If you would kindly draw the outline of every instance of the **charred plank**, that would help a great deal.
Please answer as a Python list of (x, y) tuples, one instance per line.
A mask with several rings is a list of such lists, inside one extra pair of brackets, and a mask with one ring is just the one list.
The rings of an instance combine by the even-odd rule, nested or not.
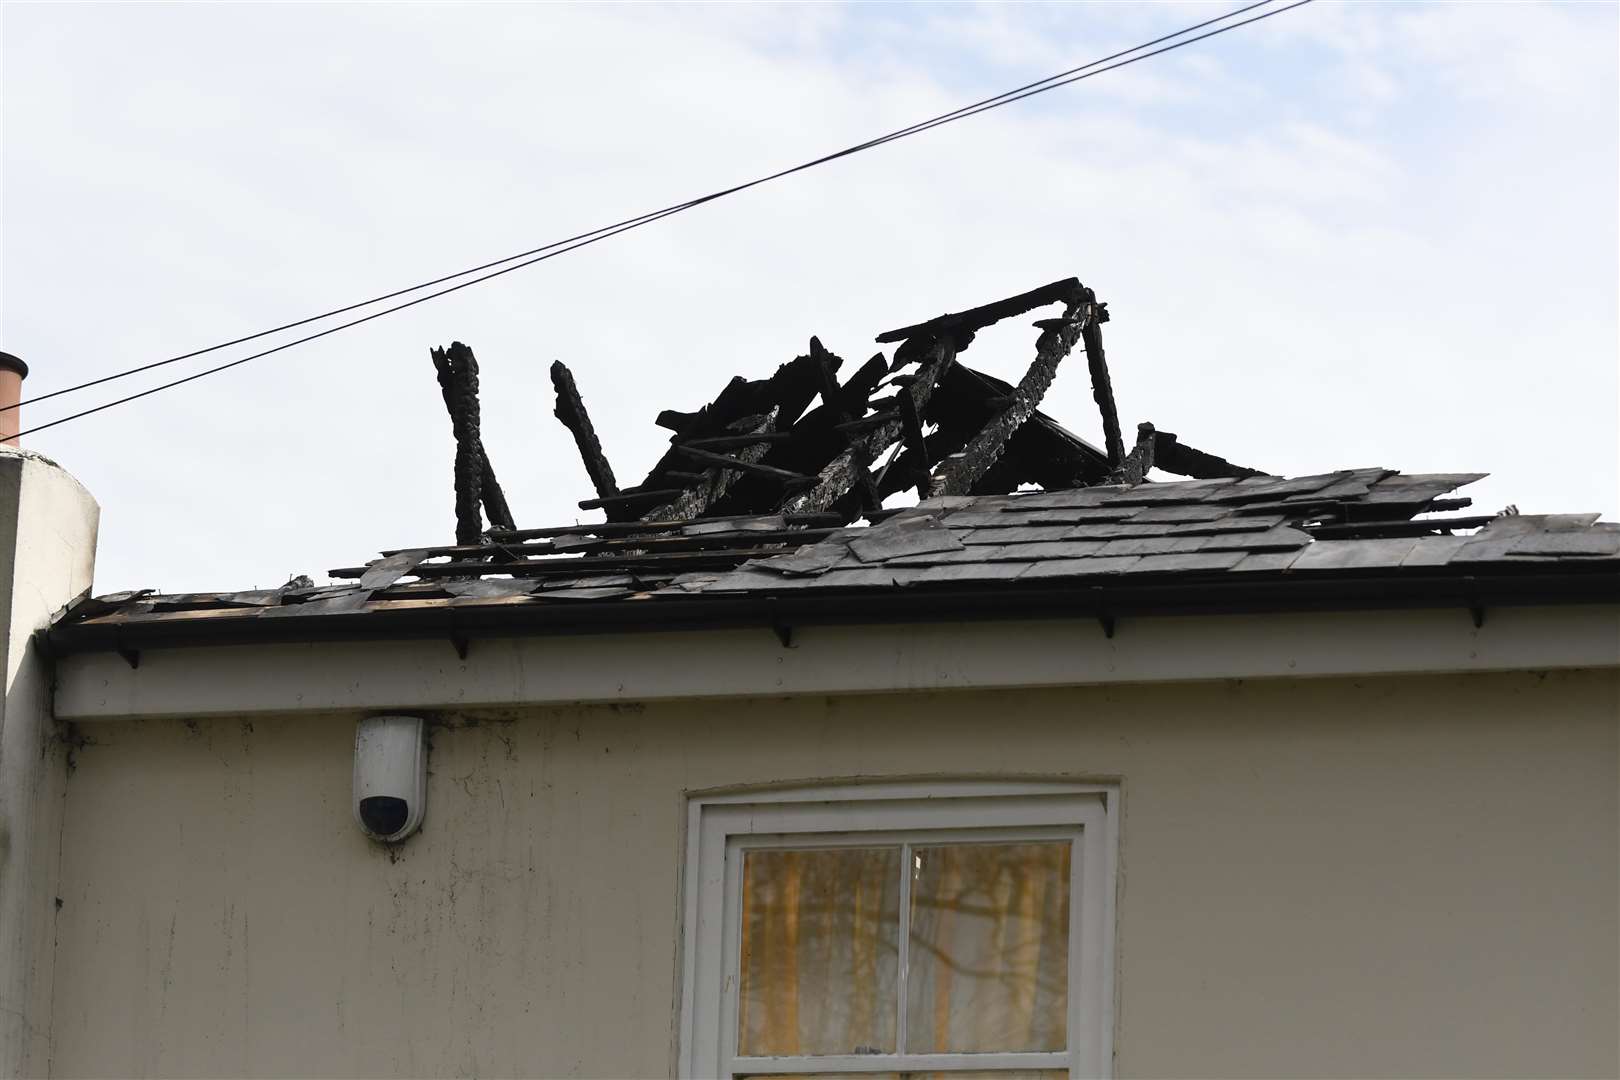
[[(780, 508), (785, 512), (808, 512), (830, 507), (856, 484), (862, 474), (869, 475), (867, 464), (903, 437), (903, 424), (897, 417), (858, 437), (820, 472), (817, 485), (813, 488), (790, 497)], [(957, 349), (953, 338), (947, 336), (924, 343), (915, 338), (907, 341), (897, 352), (897, 358), (919, 358), (918, 380), (900, 392), (910, 395), (919, 413), (924, 412), (935, 385), (954, 361)]]
[(1201, 479), (1236, 478), (1265, 475), (1262, 471), (1234, 464), (1225, 459), (1182, 444), (1174, 433), (1157, 431), (1154, 458), (1155, 466), (1169, 473)]
[[(645, 520), (689, 520), (703, 515), (714, 503), (718, 501), (743, 474), (738, 465), (757, 464), (767, 453), (771, 444), (766, 441), (757, 441), (739, 449), (726, 467), (717, 466), (707, 472), (704, 480), (676, 493), (673, 499), (642, 515)], [(749, 434), (768, 434), (776, 430), (777, 411), (774, 407), (764, 417), (746, 418), (739, 423), (752, 425)], [(684, 447), (676, 446), (667, 457), (673, 456)]]
[(458, 543), (475, 543), (482, 531), (481, 504), (493, 527), (512, 528), (515, 524), (481, 439), (481, 419), (477, 360), (469, 346), (454, 341), (448, 349), (436, 348), (431, 351), (443, 399), (450, 414), (457, 447), (454, 471)]
[(1085, 327), (1093, 317), (1095, 305), (1085, 301), (1075, 301), (1066, 305), (1063, 319), (1042, 321), (1043, 328), (1036, 345), (1036, 357), (1011, 396), (991, 400), (1008, 402), (980, 431), (959, 454), (948, 460), (935, 475), (929, 491), (931, 495), (968, 494), (979, 480), (1001, 457), (1010, 438), (1034, 413), (1054, 379), (1059, 366), (1080, 339)]
[(1101, 323), (1108, 321), (1106, 305), (1097, 303), (1093, 292), (1089, 288), (1086, 292), (1087, 301), (1093, 305), (1093, 315), (1081, 332), (1093, 390), (1093, 398), (1100, 412), (1104, 435), (1104, 442), (1110, 468), (1119, 468), (1124, 458), (1123, 440), (1110, 376), (1100, 330)]
[(1132, 450), (1124, 459), (1114, 475), (1114, 482), (1129, 485), (1141, 484), (1153, 466), (1157, 442), (1155, 427), (1150, 423), (1144, 422), (1138, 425), (1138, 438)]
[(912, 339), (950, 335), (959, 350), (964, 349), (976, 331), (1002, 320), (1056, 302), (1072, 303), (1081, 295), (1082, 287), (1077, 279), (1070, 277), (1003, 300), (957, 313), (949, 313), (924, 322), (881, 333), (875, 340), (879, 343), (903, 342)]
[[(687, 445), (677, 445), (674, 449), (676, 453), (707, 464), (724, 468), (739, 470), (750, 474), (788, 482), (800, 481), (812, 479), (804, 474), (765, 465)], [(756, 440), (748, 445), (762, 445), (765, 440)]]
[(572, 434), (588, 475), (599, 498), (619, 494), (612, 467), (606, 458), (571, 371), (560, 361), (554, 361), (550, 368), (550, 375), (556, 394), (555, 415)]

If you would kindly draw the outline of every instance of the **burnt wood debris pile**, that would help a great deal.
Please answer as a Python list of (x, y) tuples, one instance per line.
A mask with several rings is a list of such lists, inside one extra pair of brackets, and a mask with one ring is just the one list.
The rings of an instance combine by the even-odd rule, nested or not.
[[(1034, 487), (1048, 491), (1148, 483), (1149, 470), (1202, 479), (1240, 479), (1266, 475), (1180, 443), (1175, 435), (1143, 422), (1129, 448), (1122, 435), (1103, 346), (1107, 306), (1073, 277), (999, 301), (880, 334), (877, 343), (896, 347), (851, 365), (811, 337), (807, 351), (763, 379), (733, 378), (711, 402), (692, 412), (664, 411), (655, 422), (673, 433), (668, 450), (638, 484), (620, 488), (571, 371), (559, 361), (551, 366), (556, 416), (572, 434), (595, 494), (578, 506), (604, 513), (602, 523), (517, 529), (479, 435), (478, 365), (471, 349), (459, 342), (431, 352), (455, 439), (455, 545), (388, 552), (371, 564), (331, 570), (334, 578), (359, 579), (363, 589), (386, 588), (406, 576), (447, 586), (452, 595), (476, 595), (502, 578), (553, 579), (584, 599), (599, 579), (604, 596), (666, 585), (693, 571), (712, 574), (815, 543), (856, 522), (877, 523), (899, 511), (882, 507), (884, 500), (911, 487), (922, 497), (1002, 494)], [(1060, 304), (1059, 315), (1038, 320), (1033, 361), (1016, 387), (967, 365), (961, 359), (980, 331), (1003, 320)], [(1101, 449), (1073, 435), (1038, 408), (1062, 361), (1079, 345), (1084, 353), (1105, 440)], [(1325, 507), (1313, 526), (1379, 536), (1381, 528), (1358, 526), (1355, 506)], [(1413, 507), (1413, 513), (1466, 506), (1466, 499)]]

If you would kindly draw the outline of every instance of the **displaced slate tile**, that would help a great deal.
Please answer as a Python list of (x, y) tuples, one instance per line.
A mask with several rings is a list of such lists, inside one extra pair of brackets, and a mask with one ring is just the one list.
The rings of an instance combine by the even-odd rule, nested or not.
[[(974, 510), (947, 514), (942, 519), (947, 526), (954, 529), (1013, 526), (1027, 523), (1028, 516), (1008, 510)], [(1031, 515), (1037, 511), (1030, 511)]]
[(973, 506), (981, 503), (982, 498), (970, 495), (940, 495), (926, 498), (921, 500), (916, 504), (917, 508), (935, 510), (951, 510)]
[(473, 598), (491, 598), (526, 594), (535, 590), (539, 584), (532, 579), (476, 579), (478, 580), (446, 582), (435, 586), (454, 597)]
[(1583, 532), (1551, 532), (1530, 534), (1519, 539), (1512, 549), (1512, 555), (1550, 555), (1575, 557), (1612, 556), (1620, 555), (1620, 530), (1607, 530), (1591, 529)]
[(1245, 552), (1196, 552), (1148, 555), (1142, 557), (1125, 572), (1131, 573), (1159, 572), (1174, 573), (1225, 570), (1234, 567), (1246, 557)]
[(884, 567), (914, 568), (965, 562), (988, 561), (992, 560), (999, 547), (974, 545), (960, 548), (956, 550), (932, 552), (893, 558), (885, 561)]
[(954, 532), (929, 518), (926, 524), (896, 528), (889, 523), (870, 530), (868, 536), (850, 541), (848, 549), (864, 562), (872, 563), (899, 556), (914, 555), (940, 551), (959, 550), (963, 545)]
[(356, 590), (341, 594), (325, 596), (299, 603), (257, 609), (261, 617), (271, 617), (308, 615), (360, 610), (372, 599), (370, 590)]
[(969, 581), (1011, 581), (1033, 565), (1028, 562), (1005, 562), (983, 563), (975, 562), (939, 566), (913, 571), (908, 583), (964, 582)]
[(962, 536), (962, 541), (970, 545), (1020, 543), (1061, 540), (1070, 538), (1071, 527), (1063, 526), (1023, 526), (1008, 528), (984, 528), (972, 530)]
[(1476, 534), (1476, 538), (1498, 538), (1509, 535), (1521, 535), (1531, 533), (1568, 532), (1586, 529), (1598, 521), (1600, 515), (1596, 513), (1524, 515), (1506, 515), (1495, 518)]
[(1213, 521), (1224, 518), (1230, 513), (1230, 509), (1224, 506), (1201, 504), (1150, 507), (1137, 513), (1129, 519), (1133, 523), (1177, 523)]
[(1146, 506), (1176, 504), (1192, 504), (1200, 502), (1210, 496), (1197, 487), (1183, 482), (1160, 483), (1145, 482), (1133, 487), (1127, 488), (1106, 500), (1104, 505), (1115, 506)]
[(1264, 552), (1247, 554), (1235, 565), (1231, 568), (1231, 572), (1237, 573), (1248, 572), (1276, 572), (1288, 570), (1298, 556), (1298, 552)]
[(1074, 524), (1119, 522), (1127, 519), (1140, 512), (1132, 507), (1106, 507), (1079, 507), (1057, 508), (1032, 511), (1022, 517), (1028, 524)]
[(1065, 531), (1063, 538), (1071, 540), (1108, 540), (1124, 538), (1149, 537), (1168, 535), (1170, 531), (1170, 526), (1123, 522), (1115, 523), (1084, 524), (1071, 527)]
[(540, 597), (546, 600), (596, 600), (622, 598), (633, 595), (637, 590), (629, 588), (599, 587), (586, 587), (545, 591)]
[(1084, 541), (1064, 540), (1005, 545), (991, 550), (993, 554), (988, 557), (990, 561), (1017, 560), (1071, 559), (1088, 557), (1102, 553), (1108, 542), (1097, 540)]
[(808, 577), (787, 577), (766, 571), (762, 571), (745, 566), (722, 575), (714, 582), (705, 588), (704, 592), (753, 592), (768, 593), (783, 589), (804, 588), (821, 579)]
[(1308, 533), (1285, 524), (1280, 524), (1259, 533), (1229, 533), (1208, 537), (1201, 550), (1210, 551), (1243, 550), (1251, 552), (1296, 550), (1313, 543), (1313, 539)]
[(1293, 563), (1293, 570), (1306, 571), (1386, 568), (1398, 567), (1413, 550), (1419, 537), (1401, 538), (1332, 540), (1317, 540), (1311, 543)]
[(1019, 576), (1020, 581), (1048, 578), (1080, 578), (1098, 575), (1109, 575), (1124, 572), (1140, 561), (1138, 556), (1118, 557), (1092, 557), (1076, 559), (1063, 559), (1038, 562), (1032, 565)]
[(1449, 473), (1445, 474), (1397, 474), (1386, 477), (1374, 484), (1371, 491), (1360, 501), (1367, 503), (1394, 503), (1399, 504), (1422, 503), (1486, 477), (1489, 473)]
[(1118, 539), (1105, 542), (1100, 554), (1106, 556), (1136, 555), (1141, 556), (1196, 551), (1206, 544), (1208, 538), (1198, 537), (1155, 536), (1153, 537)]
[(1468, 541), (1469, 537), (1457, 536), (1431, 536), (1419, 538), (1409, 554), (1402, 561), (1402, 567), (1425, 567), (1447, 565)]
[(892, 570), (886, 567), (866, 567), (855, 569), (837, 568), (816, 578), (784, 579), (811, 588), (844, 588), (891, 587), (900, 579), (918, 572), (914, 570)]
[(359, 579), (360, 588), (370, 590), (386, 588), (402, 577), (407, 576), (425, 559), (428, 550), (423, 549), (402, 552), (370, 563)]
[(627, 574), (599, 574), (570, 578), (539, 579), (538, 588), (545, 591), (563, 588), (586, 587), (621, 587), (635, 584), (635, 578)]
[(1204, 522), (1188, 522), (1169, 526), (1169, 534), (1180, 536), (1215, 535), (1229, 533), (1245, 533), (1260, 532), (1289, 520), (1285, 515), (1270, 513), (1247, 515), (1234, 514), (1217, 520)]
[(1578, 532), (1587, 529), (1599, 516), (1595, 514), (1537, 515), (1509, 515), (1497, 517), (1467, 540), (1453, 556), (1451, 562), (1464, 563), (1490, 562), (1517, 555), (1528, 559), (1534, 557), (1529, 552), (1516, 552), (1519, 542), (1528, 536)]
[(1111, 502), (1117, 496), (1131, 490), (1123, 485), (1099, 485), (1091, 487), (1053, 491), (1022, 493), (1009, 497), (1007, 506), (1014, 509), (1035, 508), (1066, 508), (1098, 506)]
[(813, 547), (797, 553), (768, 559), (751, 561), (749, 565), (790, 576), (813, 576), (824, 572), (843, 560), (844, 552), (841, 547), (835, 551), (819, 551)]
[(1267, 477), (1255, 477), (1245, 478), (1227, 489), (1211, 494), (1210, 501), (1221, 503), (1243, 503), (1266, 500), (1280, 499), (1296, 495), (1315, 493), (1342, 479), (1346, 473), (1331, 473), (1295, 478)]
[(1284, 503), (1296, 503), (1300, 502), (1358, 500), (1369, 494), (1374, 484), (1392, 473), (1388, 469), (1362, 469), (1350, 471), (1332, 484), (1313, 493), (1303, 493), (1287, 497)]

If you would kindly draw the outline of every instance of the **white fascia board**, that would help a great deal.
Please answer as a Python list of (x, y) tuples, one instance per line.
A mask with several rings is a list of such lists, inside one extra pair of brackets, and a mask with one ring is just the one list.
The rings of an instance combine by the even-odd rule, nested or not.
[(1121, 618), (1111, 639), (1094, 619), (991, 621), (870, 626), (808, 626), (795, 629), (789, 649), (768, 628), (473, 639), (465, 661), (447, 639), (143, 649), (136, 668), (115, 652), (75, 654), (58, 660), (55, 712), (62, 720), (243, 715), (296, 712), (449, 709), (670, 699), (1006, 688), (1207, 680), (1620, 667), (1620, 605), (1493, 608), (1478, 629), (1466, 611), (1456, 609), (1302, 614), (1259, 614)]

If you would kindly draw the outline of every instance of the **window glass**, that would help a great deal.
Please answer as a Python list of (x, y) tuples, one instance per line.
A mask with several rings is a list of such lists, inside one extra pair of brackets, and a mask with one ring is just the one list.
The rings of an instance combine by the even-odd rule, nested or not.
[(1066, 841), (1033, 843), (917, 846), (913, 853), (907, 999), (907, 1051), (911, 1053), (1045, 1051), (1065, 1050), (1068, 1003), (1070, 846)]
[(896, 1048), (901, 849), (887, 847), (788, 851), (750, 850), (744, 859), (741, 919), (739, 1054), (750, 1056), (893, 1053)]

